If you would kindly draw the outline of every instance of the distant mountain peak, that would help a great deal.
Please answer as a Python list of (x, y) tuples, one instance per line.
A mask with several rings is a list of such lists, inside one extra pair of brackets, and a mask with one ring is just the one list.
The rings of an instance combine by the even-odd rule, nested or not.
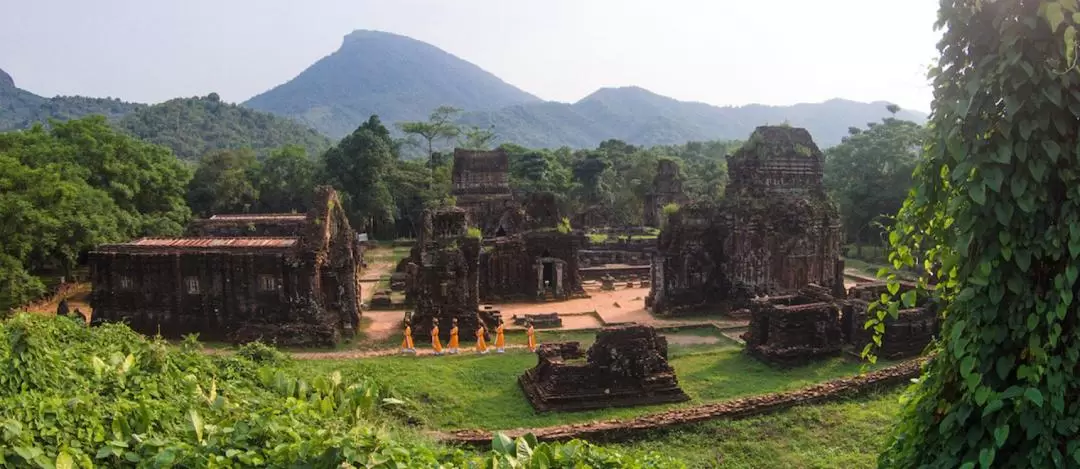
[(375, 113), (389, 125), (403, 121), (425, 120), (436, 107), (447, 105), (468, 110), (494, 110), (517, 104), (536, 102), (540, 99), (517, 88), (475, 65), (431, 44), (394, 33), (359, 29), (345, 35), (340, 48), (312, 65), (287, 82), (249, 99), (244, 106), (293, 118), (335, 138), (346, 136)]
[(14, 81), (10, 74), (6, 73), (3, 69), (0, 69), (0, 87), (7, 88), (14, 88), (15, 86)]

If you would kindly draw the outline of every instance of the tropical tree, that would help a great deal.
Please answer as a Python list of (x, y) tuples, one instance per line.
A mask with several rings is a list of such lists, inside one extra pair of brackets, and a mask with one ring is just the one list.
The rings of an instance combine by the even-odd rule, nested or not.
[(344, 193), (346, 209), (355, 225), (359, 227), (365, 226), (371, 231), (379, 230), (378, 224), (385, 222), (393, 222), (395, 212), (394, 200), (389, 189), (388, 180), (393, 167), (394, 160), (388, 139), (365, 123), (323, 155), (323, 166), (325, 170), (325, 179)]
[(451, 106), (439, 106), (430, 115), (428, 121), (399, 122), (397, 125), (400, 130), (414, 139), (410, 142), (416, 145), (425, 145), (428, 155), (430, 168), (435, 168), (435, 142), (440, 141), (449, 141), (457, 137), (462, 133), (460, 127), (454, 122), (462, 110)]
[(310, 208), (311, 200), (314, 191), (316, 167), (303, 147), (295, 145), (289, 145), (271, 152), (269, 157), (263, 162), (258, 173), (256, 189), (259, 195), (259, 204), (264, 210), (272, 212), (305, 212)]
[[(945, 32), (939, 46), (941, 57), (932, 72), (934, 96), (929, 145), (914, 174), (914, 188), (900, 212), (897, 225), (890, 234), (895, 266), (923, 266), (939, 279), (933, 292), (943, 306), (940, 346), (909, 395), (890, 444), (879, 460), (881, 468), (1080, 467), (1080, 304), (1076, 300), (1080, 284), (1080, 77), (1076, 64), (1077, 2), (1022, 0), (942, 0), (937, 26)], [(876, 320), (895, 314), (899, 304), (888, 302), (878, 313)], [(900, 304), (912, 304), (916, 294), (904, 294)]]
[[(825, 184), (839, 205), (848, 240), (859, 247), (872, 241), (881, 242), (883, 224), (879, 223), (885, 216), (895, 215), (901, 207), (911, 186), (911, 176), (926, 139), (926, 129), (913, 122), (887, 117), (879, 124), (863, 129), (852, 128), (840, 144), (827, 150), (825, 156)], [(888, 109), (894, 116), (899, 110), (898, 106), (890, 105)]]
[(259, 203), (259, 196), (257, 180), (260, 172), (260, 167), (254, 152), (248, 148), (238, 150), (218, 150), (210, 152), (202, 158), (188, 187), (187, 201), (192, 210), (199, 215), (205, 217), (219, 213), (233, 213), (248, 212)]

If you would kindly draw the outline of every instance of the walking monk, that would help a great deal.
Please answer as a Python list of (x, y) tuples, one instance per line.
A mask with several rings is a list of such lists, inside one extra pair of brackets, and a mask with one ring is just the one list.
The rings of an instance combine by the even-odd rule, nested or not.
[(432, 321), (432, 328), (431, 332), (432, 346), (435, 352), (435, 355), (442, 355), (443, 348), (439, 336), (439, 329), (437, 319), (433, 318)]
[(536, 343), (535, 332), (534, 327), (532, 321), (527, 321), (527, 328), (528, 348), (531, 352), (535, 351), (536, 347)]
[(477, 337), (476, 348), (477, 352), (484, 354), (488, 353), (488, 348), (484, 336), (486, 330), (482, 322), (476, 331), (476, 339)]
[(416, 353), (414, 346), (413, 338), (411, 336), (411, 324), (407, 321), (405, 322), (404, 337), (402, 347), (402, 353)]
[(457, 354), (459, 351), (459, 333), (458, 322), (455, 317), (452, 321), (452, 327), (450, 333), (450, 339), (448, 345), (448, 354)]
[(497, 353), (504, 353), (505, 351), (504, 323), (500, 318), (498, 325), (496, 329), (496, 336), (495, 345)]

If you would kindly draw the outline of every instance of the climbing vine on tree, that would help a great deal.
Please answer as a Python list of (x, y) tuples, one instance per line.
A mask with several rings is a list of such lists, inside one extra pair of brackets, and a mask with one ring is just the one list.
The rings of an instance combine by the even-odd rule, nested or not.
[[(912, 389), (890, 444), (879, 460), (881, 467), (899, 468), (1080, 467), (1080, 315), (1076, 301), (1080, 260), (1080, 78), (1076, 65), (1076, 28), (1080, 21), (1076, 1), (990, 0), (942, 0), (937, 27), (944, 31), (940, 61), (932, 73), (935, 97), (927, 149), (913, 176), (915, 184), (890, 235), (894, 266), (919, 266), (938, 279), (933, 291), (944, 306), (940, 345), (919, 383)], [(901, 307), (886, 295), (870, 327)], [(908, 295), (899, 303), (911, 303), (914, 295)]]

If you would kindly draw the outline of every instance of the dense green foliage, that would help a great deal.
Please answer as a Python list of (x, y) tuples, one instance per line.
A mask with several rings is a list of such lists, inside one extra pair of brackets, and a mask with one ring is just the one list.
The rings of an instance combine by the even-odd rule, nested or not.
[(395, 409), (405, 404), (367, 376), (345, 380), (337, 371), (310, 377), (299, 377), (284, 357), (265, 346), (251, 344), (232, 357), (206, 355), (196, 341), (186, 340), (180, 349), (172, 349), (160, 340), (148, 340), (120, 324), (89, 328), (69, 319), (21, 315), (0, 324), (0, 452), (0, 465), (7, 467), (79, 468), (102, 467), (342, 467), (402, 468), (511, 467), (509, 458), (526, 459), (523, 453), (534, 452), (533, 461), (546, 457), (550, 464), (541, 467), (536, 461), (525, 467), (663, 468), (683, 466), (653, 453), (628, 457), (578, 441), (560, 445), (530, 443), (510, 450), (498, 439), (491, 454), (473, 455), (435, 445), (422, 436), (395, 423)]
[(254, 97), (243, 104), (248, 107), (294, 118), (334, 138), (344, 138), (375, 113), (389, 123), (424, 120), (433, 109), (443, 105), (472, 110), (495, 109), (514, 104), (537, 101), (535, 97), (508, 84), (476, 66), (428, 44), (406, 37), (384, 32), (359, 30), (346, 36), (340, 48), (312, 65), (290, 81)]
[(43, 293), (44, 285), (32, 275), (47, 271), (71, 272), (80, 254), (100, 243), (120, 241), (134, 236), (179, 234), (191, 215), (183, 199), (183, 190), (190, 176), (189, 171), (165, 148), (145, 143), (117, 132), (100, 115), (56, 124), (49, 130), (39, 124), (25, 131), (0, 133), (0, 313)]
[(388, 184), (388, 175), (393, 169), (394, 158), (388, 132), (376, 116), (372, 116), (354, 132), (324, 154), (323, 160), (327, 180), (344, 192), (346, 196), (343, 202), (348, 213), (358, 222), (358, 226), (366, 226), (375, 231), (379, 223), (393, 222), (393, 212), (394, 200)]
[(120, 127), (147, 141), (169, 147), (182, 159), (194, 160), (214, 150), (250, 148), (261, 157), (271, 150), (288, 145), (301, 145), (311, 154), (319, 154), (330, 146), (330, 142), (324, 135), (286, 118), (222, 102), (215, 93), (205, 97), (179, 98), (139, 109), (117, 122)]
[[(898, 468), (1080, 467), (1080, 312), (1075, 301), (1080, 284), (1080, 136), (1080, 73), (1077, 69), (1076, 29), (1080, 19), (1075, 1), (1022, 0), (1016, 1), (942, 0), (938, 27), (944, 30), (938, 65), (932, 71), (935, 95), (928, 150), (915, 171), (915, 188), (903, 207), (892, 237), (896, 266), (920, 265), (940, 279), (935, 292), (945, 304), (940, 350), (909, 397), (891, 446), (881, 455), (880, 466)], [(897, 303), (889, 303), (878, 315), (895, 314)]]
[[(890, 117), (871, 125), (865, 130), (852, 128), (842, 143), (825, 150), (825, 185), (839, 206), (847, 242), (859, 244), (883, 244), (883, 234), (891, 224), (890, 218), (898, 212), (911, 186), (911, 176), (926, 139), (926, 129), (915, 123)], [(899, 108), (892, 107), (893, 112)]]
[[(576, 148), (594, 147), (607, 139), (616, 139), (643, 146), (669, 145), (695, 141), (743, 139), (750, 135), (756, 126), (785, 122), (809, 129), (819, 146), (826, 147), (839, 143), (850, 127), (888, 117), (885, 103), (862, 103), (838, 99), (821, 103), (786, 106), (751, 105), (736, 107), (718, 107), (696, 102), (682, 102), (635, 87), (601, 89), (573, 104), (548, 102), (524, 103), (501, 109), (485, 110), (472, 109), (460, 119), (462, 124), (483, 127), (493, 126), (498, 143), (511, 142), (530, 147), (555, 148), (565, 146)], [(920, 122), (925, 121), (925, 114), (903, 111), (898, 118)]]

